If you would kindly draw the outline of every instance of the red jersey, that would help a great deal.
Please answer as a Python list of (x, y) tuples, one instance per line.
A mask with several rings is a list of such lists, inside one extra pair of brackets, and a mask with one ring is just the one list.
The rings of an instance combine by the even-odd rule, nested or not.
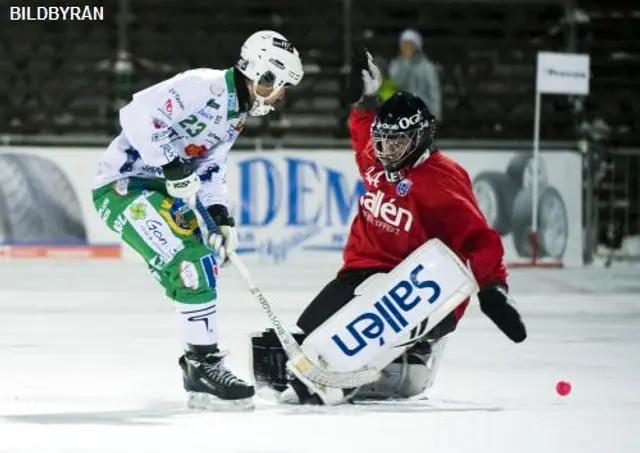
[(340, 272), (351, 269), (374, 268), (389, 270), (393, 268), (429, 239), (439, 238), (465, 262), (470, 262), (471, 268), (481, 288), (494, 283), (506, 283), (507, 271), (503, 261), (504, 252), (500, 235), (488, 225), (476, 202), (468, 173), (456, 162), (439, 151), (432, 152), (430, 156), (412, 168), (403, 180), (397, 183), (388, 183), (381, 163), (376, 158), (372, 148), (370, 128), (375, 116), (373, 112), (353, 110), (350, 116), (351, 139), (356, 159), (367, 193), (360, 198), (358, 212), (352, 224), (344, 253), (344, 264)]

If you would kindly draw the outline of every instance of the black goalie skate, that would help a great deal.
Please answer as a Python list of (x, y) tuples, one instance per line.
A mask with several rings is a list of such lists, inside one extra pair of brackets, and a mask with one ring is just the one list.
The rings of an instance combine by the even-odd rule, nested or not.
[(250, 409), (254, 407), (252, 398), (255, 393), (254, 387), (237, 377), (224, 366), (223, 358), (225, 354), (220, 352), (217, 346), (199, 346), (189, 345), (189, 350), (178, 360), (183, 373), (183, 386), (188, 395), (187, 406), (194, 409)]

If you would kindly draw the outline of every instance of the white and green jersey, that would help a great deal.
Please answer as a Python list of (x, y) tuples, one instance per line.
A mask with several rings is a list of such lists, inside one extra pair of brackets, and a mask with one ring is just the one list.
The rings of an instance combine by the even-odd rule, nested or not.
[(132, 101), (120, 110), (120, 124), (123, 131), (111, 143), (100, 160), (93, 184), (94, 189), (127, 177), (165, 179), (161, 167), (177, 158), (192, 160), (197, 173), (203, 182), (199, 195), (204, 205), (220, 204), (227, 205), (226, 169), (227, 155), (243, 128), (247, 113), (240, 113), (232, 70), (194, 69), (179, 74), (174, 77), (134, 94)]

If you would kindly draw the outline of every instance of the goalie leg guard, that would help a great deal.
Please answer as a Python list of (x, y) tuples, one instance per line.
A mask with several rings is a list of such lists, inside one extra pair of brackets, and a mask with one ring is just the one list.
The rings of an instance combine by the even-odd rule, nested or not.
[(359, 388), (357, 392), (352, 396), (351, 401), (366, 400), (375, 400), (395, 398), (403, 399), (416, 396), (433, 386), (437, 372), (442, 360), (447, 339), (446, 336), (454, 331), (467, 304), (463, 304), (423, 336), (418, 338), (415, 344), (385, 368), (382, 378), (377, 381)]
[[(438, 368), (443, 356), (444, 347), (447, 339), (429, 335), (418, 342), (385, 368), (382, 378), (375, 382), (361, 387), (355, 391), (349, 392), (351, 401), (397, 399), (409, 398), (420, 394), (433, 385)], [(286, 367), (287, 357), (273, 329), (269, 328), (261, 332), (257, 332), (251, 335), (251, 368), (257, 391), (263, 394), (279, 394), (287, 389), (288, 385), (292, 383), (292, 377)], [(446, 335), (455, 329), (456, 319), (452, 316), (438, 325), (429, 333)], [(298, 342), (303, 342), (307, 335), (297, 332), (294, 336)]]
[[(431, 240), (421, 246), (390, 272), (359, 276), (355, 281), (345, 281), (345, 275), (340, 276), (324, 288), (299, 319), (298, 324), (307, 334), (300, 348), (311, 361), (333, 372), (346, 375), (367, 369), (376, 371), (375, 376), (368, 380), (345, 380), (339, 385), (317, 387), (292, 370), (308, 389), (326, 404), (337, 404), (345, 399), (341, 391), (339, 398), (331, 390), (344, 390), (352, 394), (375, 379), (375, 386), (365, 386), (377, 397), (405, 397), (420, 393), (434, 381), (431, 375), (418, 367), (437, 368), (428, 366), (432, 362), (429, 340), (438, 338), (454, 329), (471, 295), (477, 291), (477, 284), (470, 270), (441, 241)], [(286, 373), (273, 368), (273, 361), (278, 367), (284, 360), (275, 341), (275, 345), (267, 339), (275, 336), (266, 332), (261, 339), (253, 339), (253, 346), (267, 348), (267, 354), (256, 353), (253, 361), (257, 372), (256, 381), (261, 381), (274, 389), (274, 383), (289, 382), (302, 403), (303, 399), (294, 386), (295, 380), (289, 380)], [(327, 302), (328, 308), (318, 303), (323, 300)], [(409, 368), (422, 371), (408, 373)], [(408, 374), (416, 379), (407, 381)], [(392, 381), (380, 382), (392, 376)], [(428, 343), (420, 345), (424, 337)]]

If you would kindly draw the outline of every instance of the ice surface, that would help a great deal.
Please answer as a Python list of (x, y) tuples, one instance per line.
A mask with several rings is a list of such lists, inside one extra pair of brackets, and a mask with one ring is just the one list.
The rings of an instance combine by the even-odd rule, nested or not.
[[(1, 262), (0, 267), (0, 453), (193, 452), (237, 453), (376, 452), (483, 452), (500, 453), (595, 452), (628, 453), (640, 451), (640, 267), (614, 265), (613, 269), (517, 270), (511, 278), (512, 288), (529, 328), (530, 339), (522, 345), (511, 345), (474, 306), (447, 345), (446, 356), (430, 397), (449, 403), (431, 409), (418, 405), (300, 410), (262, 405), (252, 413), (195, 413), (184, 410), (179, 370), (175, 361), (180, 352), (171, 306), (140, 263), (49, 263)], [(229, 364), (247, 378), (248, 360), (248, 332), (266, 327), (266, 319), (249, 296), (232, 268), (223, 272), (218, 313), (223, 347), (230, 349)], [(286, 320), (292, 322), (301, 308), (334, 272), (333, 266), (311, 268), (252, 266), (254, 276)], [(553, 391), (558, 380), (571, 381), (574, 392), (562, 399)]]

